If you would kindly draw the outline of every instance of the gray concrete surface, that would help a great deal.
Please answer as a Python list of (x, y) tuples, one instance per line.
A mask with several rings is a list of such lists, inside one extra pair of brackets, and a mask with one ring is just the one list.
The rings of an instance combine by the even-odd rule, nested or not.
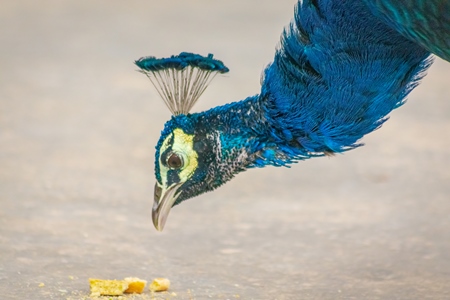
[(217, 191), (186, 202), (173, 210), (163, 233), (154, 231), (151, 220), (154, 145), (169, 113), (145, 78), (134, 70), (133, 60), (149, 54), (160, 56), (186, 51), (213, 53), (231, 68), (229, 75), (216, 79), (196, 107), (196, 111), (258, 93), (260, 72), (271, 59), (282, 28), (292, 18), (294, 1), (206, 1), (51, 1), (2, 1), (0, 15), (0, 299), (88, 299), (88, 277), (108, 279), (136, 276), (149, 280), (155, 277), (168, 277), (172, 282), (171, 293), (157, 295), (145, 294), (137, 299), (450, 299), (450, 64), (437, 60), (422, 84), (412, 93), (406, 106), (392, 113), (390, 121), (381, 129), (364, 139), (366, 146), (343, 155), (302, 162), (290, 169), (271, 168), (247, 172)]

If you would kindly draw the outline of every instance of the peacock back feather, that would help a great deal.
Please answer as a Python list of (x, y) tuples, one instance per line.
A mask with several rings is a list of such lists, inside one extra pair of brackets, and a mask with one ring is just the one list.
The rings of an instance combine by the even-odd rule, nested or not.
[(372, 13), (384, 21), (384, 22), (409, 39), (419, 44), (425, 49), (450, 62), (450, 1), (446, 0), (436, 0), (432, 1), (420, 0), (398, 0), (394, 1), (390, 0), (363, 0), (370, 9)]

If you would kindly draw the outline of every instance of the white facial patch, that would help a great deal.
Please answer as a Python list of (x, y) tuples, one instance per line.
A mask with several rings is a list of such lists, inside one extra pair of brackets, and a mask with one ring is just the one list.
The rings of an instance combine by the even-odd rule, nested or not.
[[(173, 132), (167, 136), (162, 145), (160, 150), (161, 156), (169, 146), (169, 143), (173, 138), (172, 151), (183, 158), (184, 164), (180, 169), (179, 174), (180, 182), (186, 182), (192, 175), (198, 167), (198, 156), (196, 152), (193, 148), (194, 144), (194, 135), (190, 135), (185, 133), (182, 129), (176, 128)], [(159, 160), (160, 166), (161, 177), (163, 184), (167, 189), (168, 185), (167, 178), (168, 171), (171, 169), (162, 161), (160, 156)]]

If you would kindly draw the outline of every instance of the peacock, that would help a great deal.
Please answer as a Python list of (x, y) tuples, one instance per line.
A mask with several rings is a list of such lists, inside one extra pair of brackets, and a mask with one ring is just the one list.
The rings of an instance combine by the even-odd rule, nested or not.
[(419, 83), (432, 63), (430, 51), (450, 62), (450, 1), (334, 0), (303, 0), (296, 3), (293, 21), (284, 30), (273, 60), (265, 69), (262, 76), (260, 93), (240, 101), (219, 106), (200, 113), (188, 113), (215, 75), (228, 72), (228, 68), (211, 54), (206, 56), (185, 52), (165, 58), (144, 57), (134, 62), (154, 85), (172, 114), (171, 119), (166, 123), (156, 146), (155, 163), (156, 182), (154, 191), (153, 222), (157, 230), (162, 230), (172, 207), (188, 199), (217, 188), (245, 170), (270, 166), (287, 166), (308, 158), (330, 156), (360, 147), (362, 137), (382, 126), (390, 112), (404, 103), (407, 96)]

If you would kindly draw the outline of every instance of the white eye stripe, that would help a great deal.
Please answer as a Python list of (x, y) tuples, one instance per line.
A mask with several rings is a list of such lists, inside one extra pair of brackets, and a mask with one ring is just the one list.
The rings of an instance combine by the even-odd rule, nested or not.
[[(194, 135), (186, 134), (182, 129), (176, 128), (172, 133), (168, 135), (162, 144), (160, 151), (159, 161), (161, 178), (163, 185), (168, 186), (168, 172), (171, 170), (177, 171), (181, 182), (186, 182), (192, 175), (198, 167), (197, 153), (194, 149)], [(181, 162), (180, 167), (171, 167), (169, 160), (172, 154), (176, 154), (180, 158)]]
[(167, 173), (169, 169), (166, 165), (162, 160), (162, 158), (164, 155), (164, 154), (169, 146), (170, 141), (172, 140), (173, 134), (174, 133), (170, 133), (163, 142), (161, 146), (159, 160), (160, 171), (161, 179), (163, 186), (167, 186), (167, 182), (168, 178)]
[(181, 129), (178, 128), (174, 130), (174, 140), (172, 148), (174, 152), (181, 154), (184, 160), (183, 168), (180, 173), (180, 180), (186, 181), (192, 176), (193, 172), (197, 169), (198, 165), (197, 156), (198, 158), (196, 151), (193, 149), (194, 145), (193, 138), (194, 140), (194, 135), (188, 135)]

